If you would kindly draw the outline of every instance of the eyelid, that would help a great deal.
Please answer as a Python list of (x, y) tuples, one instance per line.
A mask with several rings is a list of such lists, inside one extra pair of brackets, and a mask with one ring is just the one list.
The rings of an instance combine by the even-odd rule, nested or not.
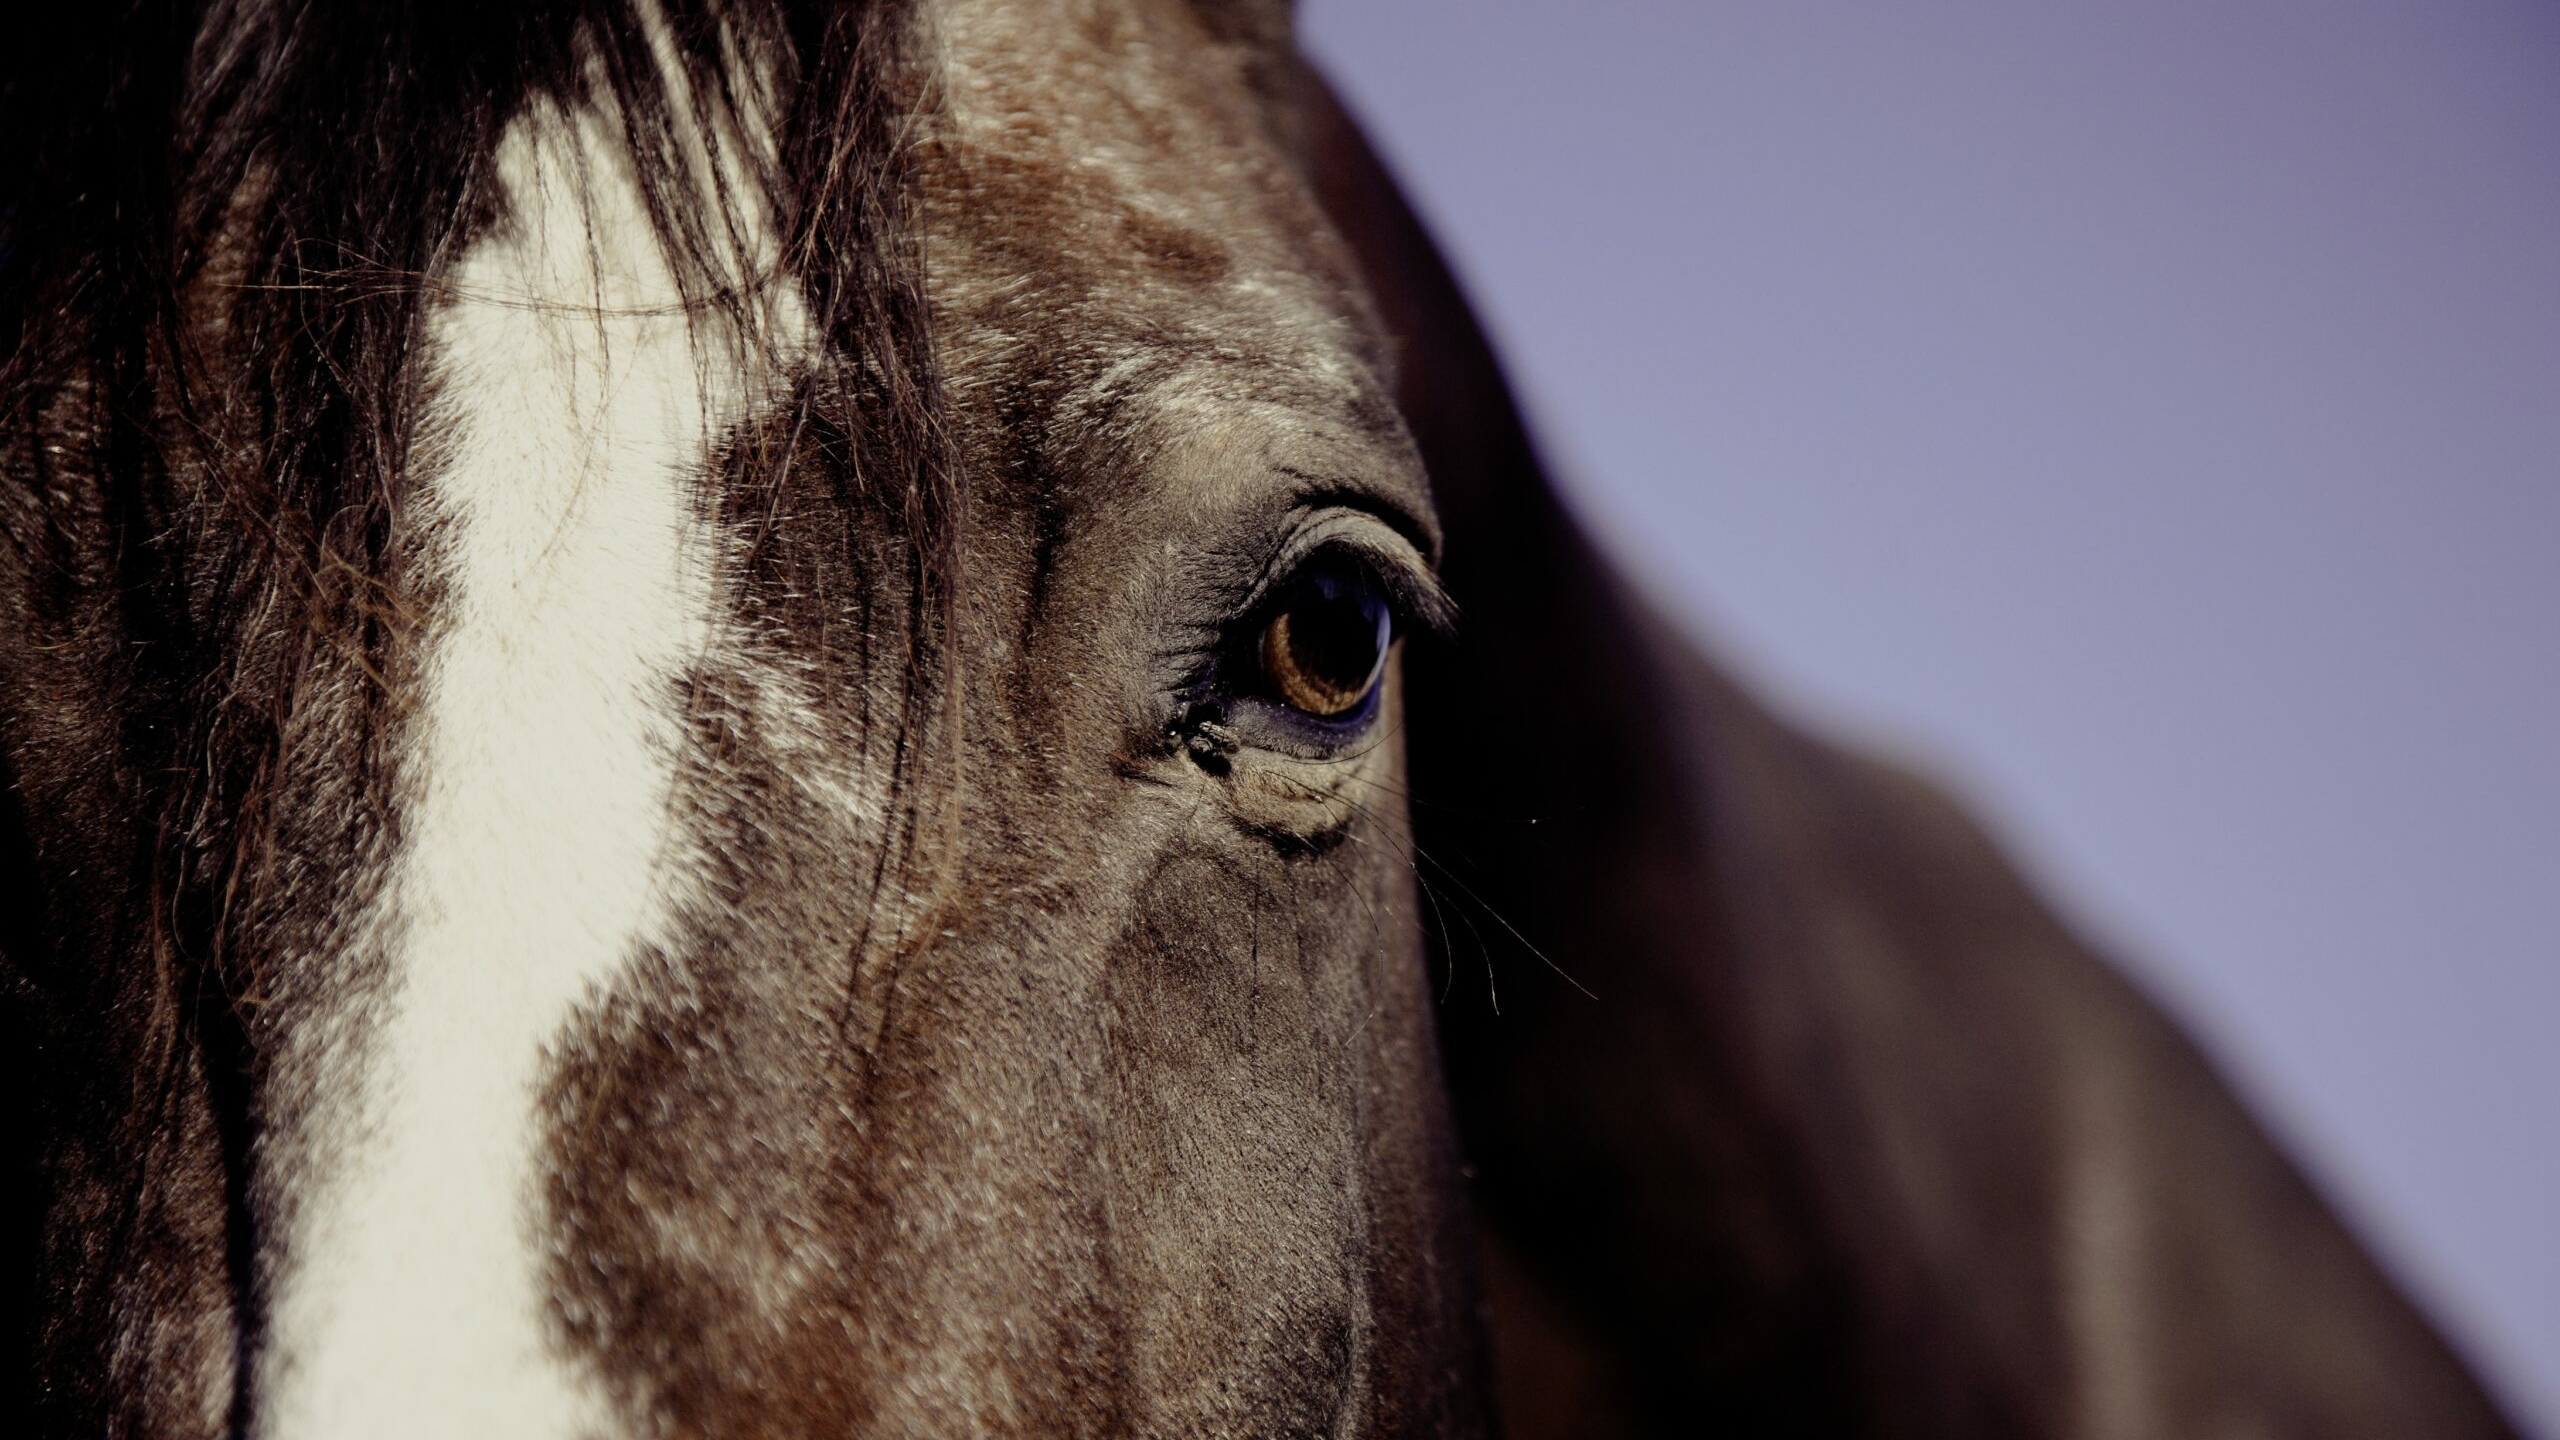
[(1296, 528), (1274, 555), (1238, 610), (1248, 616), (1267, 605), (1282, 586), (1319, 554), (1329, 550), (1348, 550), (1366, 559), (1400, 620), (1444, 638), (1452, 635), (1458, 612), (1418, 548), (1395, 528), (1369, 512), (1350, 509), (1328, 509), (1313, 515)]

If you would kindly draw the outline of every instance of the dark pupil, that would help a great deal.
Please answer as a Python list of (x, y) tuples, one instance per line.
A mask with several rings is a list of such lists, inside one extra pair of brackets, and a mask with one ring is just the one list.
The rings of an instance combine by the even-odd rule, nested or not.
[(1387, 615), (1384, 601), (1371, 586), (1349, 576), (1321, 572), (1308, 581), (1289, 607), (1276, 634), (1284, 654), (1277, 657), (1284, 700), (1324, 716), (1346, 712), (1364, 698), (1376, 671), (1385, 644)]

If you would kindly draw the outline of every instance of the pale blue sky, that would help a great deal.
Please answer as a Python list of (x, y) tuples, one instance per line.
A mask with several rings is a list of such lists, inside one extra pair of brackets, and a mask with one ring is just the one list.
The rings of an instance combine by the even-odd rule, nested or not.
[(2190, 1023), (2534, 1429), (2560, 1437), (2560, 524), (2560, 7), (2516, 0), (2148, 0), (2141, 4), (1440, 0), (1302, 0), (1304, 36), (1372, 124), (1473, 287), (1585, 512), (1637, 572), (1748, 672), (1807, 711), (1926, 758), (1965, 787), (2067, 906)]

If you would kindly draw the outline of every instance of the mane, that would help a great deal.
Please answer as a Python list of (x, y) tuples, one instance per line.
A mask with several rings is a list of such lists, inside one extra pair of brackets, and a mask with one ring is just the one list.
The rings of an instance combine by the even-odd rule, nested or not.
[[(886, 513), (908, 553), (912, 657), (929, 663), (949, 604), (952, 490), (913, 214), (914, 117), (923, 100), (896, 0), (837, 5), (761, 0), (324, 4), (245, 0), (144, 4), (131, 8), (47, 7), (55, 35), (29, 37), (0, 82), (0, 305), (0, 449), (25, 476), (5, 501), (13, 512), (68, 492), (100, 496), (122, 541), (111, 584), (138, 632), (138, 690), (161, 727), (194, 732), (172, 773), (214, 772), (176, 802), (166, 828), (189, 849), (255, 833), (259, 795), (305, 678), (323, 654), (370, 656), (404, 620), (380, 587), (424, 410), (418, 351), (421, 316), (453, 258), (500, 216), (492, 163), (508, 122), (540, 102), (617, 114), (659, 243), (688, 294), (753, 326), (723, 254), (751, 205), (780, 220), (785, 272), (795, 274), (830, 361), (797, 388), (792, 420), (871, 514)], [(723, 182), (705, 214), (687, 138), (756, 118), (740, 74), (761, 70), (776, 81), (780, 143), (752, 153), (743, 194)], [(243, 856), (183, 855), (175, 890), (193, 898), (237, 886)], [(177, 929), (219, 954), (219, 916), (192, 915)], [(47, 527), (10, 524), (15, 543)]]
[[(542, 104), (615, 116), (657, 239), (687, 295), (751, 332), (758, 310), (723, 277), (750, 214), (770, 217), (825, 358), (797, 377), (771, 466), (730, 458), (728, 484), (778, 487), (789, 464), (822, 464), (902, 606), (905, 635), (897, 788), (935, 694), (952, 597), (955, 482), (924, 301), (913, 159), (926, 94), (902, 0), (380, 0), (137, 0), (137, 4), (41, 6), (0, 66), (0, 543), (37, 593), (27, 604), (111, 615), (124, 640), (122, 741), (157, 827), (139, 871), (134, 961), (144, 1064), (123, 1132), (146, 1148), (191, 1046), (234, 1127), (226, 1145), (248, 1144), (240, 1091), (256, 1047), (239, 1013), (285, 888), (302, 874), (274, 826), (286, 746), (324, 717), (332, 734), (361, 736), (398, 722), (397, 656), (414, 621), (394, 584), (414, 459), (433, 451), (420, 336), (441, 278), (472, 239), (504, 221), (495, 154), (511, 121)], [(393, 823), (379, 747), (342, 742), (348, 792), (373, 808), (346, 821), (374, 854)], [(702, 194), (691, 136), (768, 130), (742, 175)], [(31, 957), (7, 953), (0, 980), (21, 992)]]

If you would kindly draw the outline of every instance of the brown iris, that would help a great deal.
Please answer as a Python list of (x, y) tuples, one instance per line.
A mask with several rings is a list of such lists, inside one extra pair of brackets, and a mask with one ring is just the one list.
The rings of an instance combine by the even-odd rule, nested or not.
[(1323, 719), (1342, 719), (1366, 701), (1382, 669), (1390, 636), (1390, 613), (1384, 599), (1366, 579), (1327, 570), (1301, 581), (1289, 604), (1270, 620), (1261, 637), (1260, 656), (1263, 669), (1275, 696), (1296, 710)]

